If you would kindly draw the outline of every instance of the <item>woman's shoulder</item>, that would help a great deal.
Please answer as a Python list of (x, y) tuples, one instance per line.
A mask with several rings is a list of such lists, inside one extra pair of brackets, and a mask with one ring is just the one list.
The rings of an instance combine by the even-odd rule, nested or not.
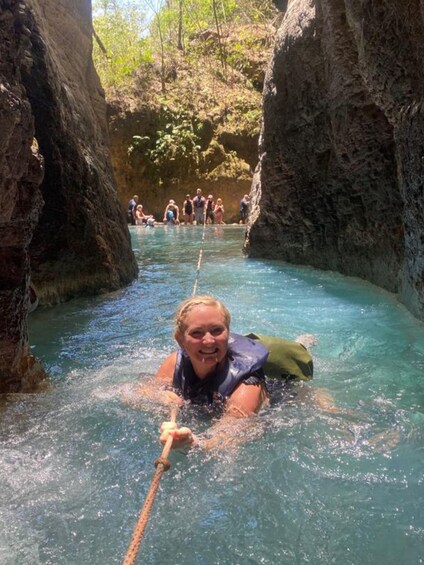
[(172, 380), (173, 377), (179, 351), (174, 351), (164, 360), (156, 373), (156, 377), (163, 380)]

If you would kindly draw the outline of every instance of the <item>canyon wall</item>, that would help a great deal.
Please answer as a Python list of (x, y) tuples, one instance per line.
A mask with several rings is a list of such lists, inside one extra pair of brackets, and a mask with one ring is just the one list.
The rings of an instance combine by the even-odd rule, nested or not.
[(118, 200), (110, 162), (105, 100), (91, 60), (91, 2), (87, 0), (32, 0), (25, 3), (14, 0), (0, 0), (0, 276), (0, 393), (30, 390), (45, 376), (42, 367), (29, 353), (28, 332), (28, 312), (30, 308), (30, 291), (35, 289), (41, 304), (57, 303), (79, 294), (114, 290), (131, 281), (136, 275), (137, 270), (124, 215)]
[(43, 203), (39, 186), (42, 180), (44, 171), (43, 160), (33, 139), (34, 127), (31, 108), (20, 80), (20, 68), (24, 64), (25, 48), (29, 45), (28, 14), (19, 2), (0, 0), (0, 124), (1, 128), (0, 143), (0, 346), (0, 392), (30, 388), (43, 379), (44, 373), (41, 367), (29, 353), (27, 322), (29, 303), (30, 269), (28, 249)]
[(367, 2), (359, 0), (294, 0), (288, 3), (264, 86), (264, 119), (260, 142), (260, 161), (252, 187), (252, 207), (246, 246), (250, 255), (276, 258), (360, 277), (398, 294), (401, 300), (417, 317), (424, 318), (424, 211), (423, 178), (424, 169), (423, 102), (424, 72), (423, 66), (424, 30), (423, 23), (424, 3), (418, 0)]
[(92, 48), (91, 5), (90, 0), (31, 0), (29, 4), (34, 18), (34, 26), (30, 37), (32, 62), (31, 68), (22, 77), (34, 115), (35, 133), (45, 160), (45, 176), (42, 185), (42, 192), (45, 204), (30, 247), (32, 278), (42, 303), (54, 303), (82, 293), (96, 293), (102, 290), (114, 290), (131, 281), (136, 276), (136, 267), (131, 248), (125, 216), (119, 203), (111, 165), (105, 100), (91, 57)]

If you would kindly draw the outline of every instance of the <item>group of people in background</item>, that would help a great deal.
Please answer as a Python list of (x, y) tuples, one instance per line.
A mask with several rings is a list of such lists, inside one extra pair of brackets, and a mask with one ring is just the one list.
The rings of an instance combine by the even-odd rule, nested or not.
[[(212, 193), (206, 198), (202, 195), (202, 191), (199, 187), (196, 192), (196, 196), (192, 199), (188, 193), (182, 205), (182, 222), (187, 225), (190, 224), (202, 225), (206, 224), (224, 224), (224, 213), (225, 211), (222, 199), (218, 197), (215, 203)], [(146, 215), (143, 211), (143, 206), (138, 203), (139, 197), (135, 194), (128, 204), (128, 222), (132, 225), (141, 225), (154, 226), (155, 220), (152, 215)], [(170, 199), (164, 211), (163, 222), (169, 225), (176, 225), (180, 223), (180, 211), (178, 206), (173, 199)], [(250, 199), (246, 193), (240, 201), (240, 223), (246, 223), (248, 215)]]
[(130, 201), (128, 205), (127, 218), (128, 223), (132, 225), (141, 225), (154, 226), (155, 222), (153, 215), (146, 215), (143, 210), (143, 206), (137, 203), (139, 199), (138, 195), (134, 195)]
[[(204, 225), (205, 222), (212, 224), (223, 224), (224, 206), (221, 198), (218, 198), (215, 204), (214, 198), (211, 194), (206, 198), (202, 195), (202, 191), (199, 187), (196, 192), (196, 196), (192, 199), (188, 193), (182, 205), (182, 221), (185, 225), (189, 224)], [(165, 209), (164, 213), (163, 222), (170, 224), (180, 224), (180, 211), (174, 200), (171, 199)]]
[(223, 203), (221, 198), (218, 198), (215, 204), (213, 195), (211, 194), (206, 198), (202, 195), (202, 191), (200, 188), (196, 190), (196, 195), (192, 200), (190, 194), (187, 194), (182, 207), (184, 222), (186, 224), (191, 224), (202, 225), (206, 222), (212, 224), (223, 224), (224, 208)]

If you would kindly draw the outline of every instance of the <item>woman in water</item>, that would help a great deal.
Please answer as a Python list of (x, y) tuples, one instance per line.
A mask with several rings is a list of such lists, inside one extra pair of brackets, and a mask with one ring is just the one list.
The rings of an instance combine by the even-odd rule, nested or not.
[[(269, 352), (258, 340), (230, 332), (230, 313), (223, 303), (210, 296), (193, 296), (182, 303), (176, 312), (174, 336), (180, 348), (168, 356), (159, 368), (152, 386), (143, 385), (139, 390), (139, 394), (167, 403), (179, 405), (186, 401), (198, 404), (206, 404), (222, 408), (223, 412), (219, 421), (210, 428), (207, 440), (200, 441), (189, 428), (178, 428), (177, 424), (172, 422), (164, 422), (161, 427), (160, 442), (165, 443), (170, 433), (173, 437), (172, 448), (186, 448), (200, 443), (203, 447), (210, 448), (232, 442), (245, 425), (242, 421), (247, 422), (267, 403), (268, 397), (265, 381), (264, 366), (267, 360)], [(158, 388), (158, 383), (164, 386)]]
[(135, 219), (136, 225), (144, 225), (148, 223), (151, 225), (154, 225), (154, 219), (152, 215), (148, 215), (144, 214), (143, 207), (140, 203), (136, 208), (135, 215)]

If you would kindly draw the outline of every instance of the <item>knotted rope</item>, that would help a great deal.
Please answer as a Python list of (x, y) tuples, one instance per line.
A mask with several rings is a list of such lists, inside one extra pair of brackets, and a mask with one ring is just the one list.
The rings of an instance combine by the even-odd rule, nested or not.
[[(167, 439), (160, 457), (154, 463), (156, 468), (149, 490), (146, 496), (144, 504), (140, 513), (138, 519), (130, 544), (122, 565), (134, 565), (141, 541), (152, 509), (159, 483), (163, 473), (170, 468), (170, 464), (168, 457), (174, 437), (170, 434)], [(171, 413), (171, 422), (175, 422), (178, 410), (175, 406)]]

